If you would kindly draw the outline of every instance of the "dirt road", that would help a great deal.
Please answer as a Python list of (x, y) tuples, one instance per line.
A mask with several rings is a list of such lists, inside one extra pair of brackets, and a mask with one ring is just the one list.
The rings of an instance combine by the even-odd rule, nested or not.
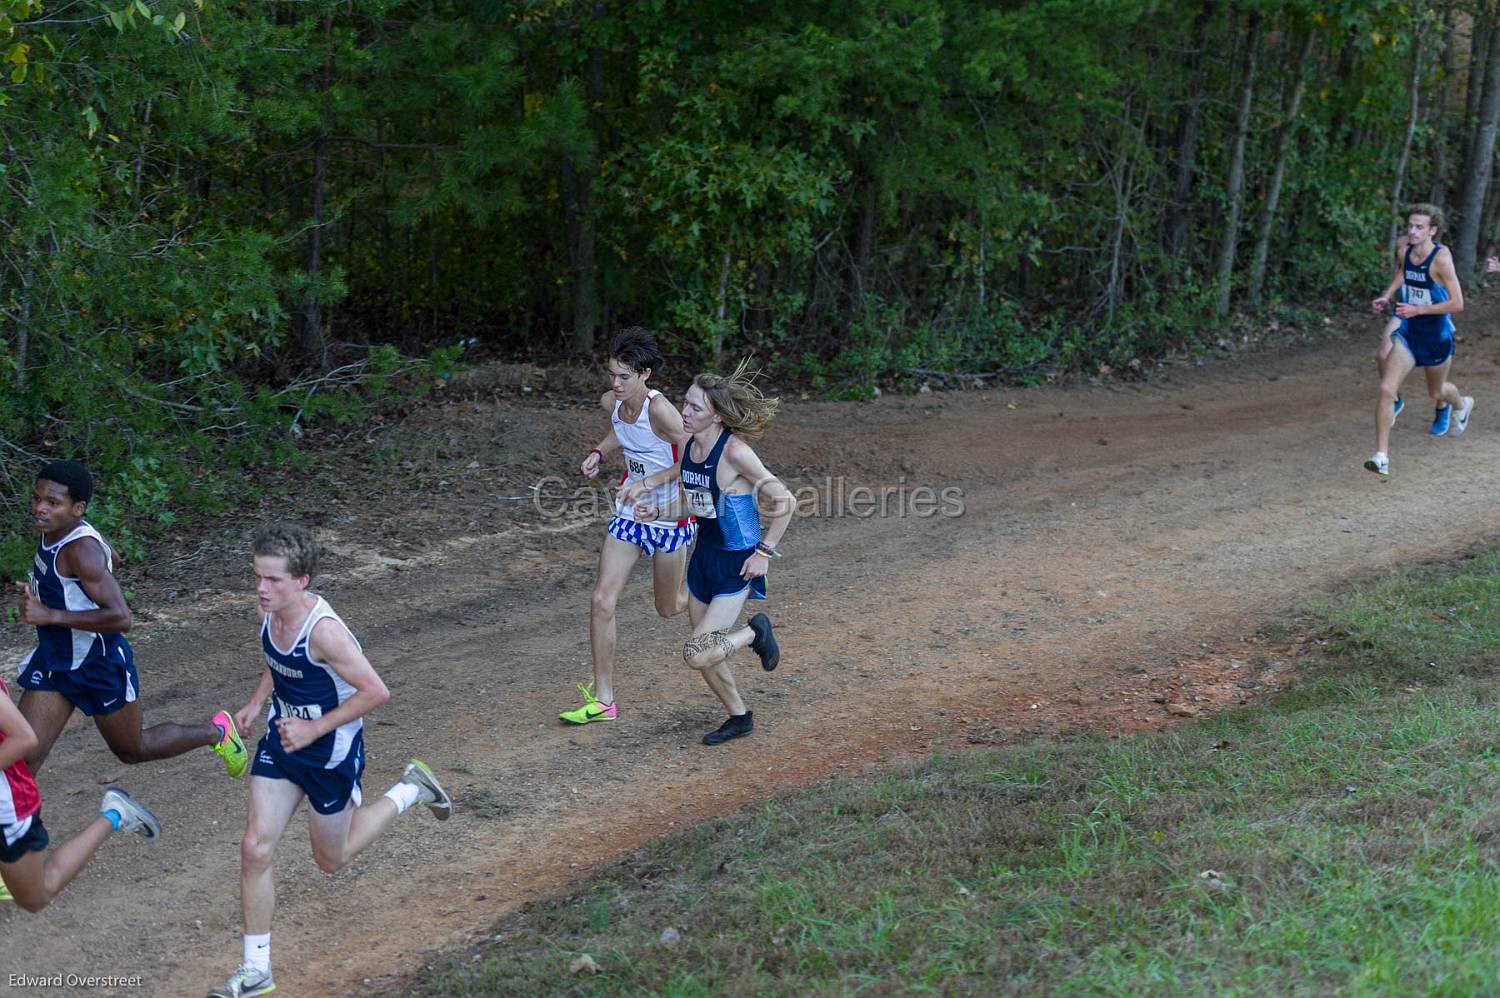
[[(545, 521), (527, 502), (494, 498), (540, 466), (568, 478), (599, 429), (597, 409), (478, 396), (424, 413), (368, 444), (386, 469), (377, 488), (355, 468), (317, 496), (291, 482), (290, 509), (317, 523), (331, 551), (318, 586), (352, 625), (394, 693), (369, 726), (366, 792), (380, 793), (411, 754), (425, 757), (456, 791), (459, 813), (446, 826), (409, 814), (349, 870), (328, 878), (312, 865), (300, 815), (278, 861), (275, 977), (287, 995), (336, 994), (420, 966), (428, 952), (466, 940), (524, 901), (550, 893), (647, 839), (827, 775), (941, 745), (1013, 740), (1069, 728), (1129, 732), (1257, 696), (1287, 681), (1295, 649), (1245, 638), (1324, 588), (1405, 560), (1458, 552), (1495, 531), (1494, 500), (1500, 488), (1500, 338), (1478, 335), (1494, 322), (1470, 311), (1456, 376), (1480, 401), (1466, 437), (1430, 439), (1420, 385), (1395, 432), (1389, 481), (1361, 469), (1372, 443), (1369, 338), (1330, 334), (1327, 342), (1205, 369), (1183, 368), (1154, 385), (937, 393), (858, 404), (791, 401), (759, 450), (793, 487), (840, 495), (793, 524), (769, 581), (784, 663), (771, 675), (744, 661), (738, 674), (758, 725), (754, 737), (709, 750), (698, 739), (720, 719), (711, 694), (679, 661), (686, 621), (655, 618), (642, 568), (620, 607), (619, 721), (575, 730), (555, 721), (588, 671), (587, 604), (602, 521), (580, 515)], [(145, 994), (199, 995), (230, 973), (240, 956), (237, 868), (246, 787), (226, 779), (209, 753), (135, 768), (116, 763), (91, 727), (75, 717), (41, 776), (48, 827), (65, 835), (92, 815), (101, 786), (114, 778), (155, 808), (166, 828), (159, 845), (121, 837), (44, 916), (2, 911), (7, 973), (140, 975)], [(259, 666), (243, 528), (236, 528), (133, 568), (142, 622), (134, 634), (148, 721), (203, 718), (250, 695)], [(857, 486), (944, 489), (962, 515), (931, 515), (853, 515)], [(10, 627), (4, 656), (13, 664), (30, 638)]]

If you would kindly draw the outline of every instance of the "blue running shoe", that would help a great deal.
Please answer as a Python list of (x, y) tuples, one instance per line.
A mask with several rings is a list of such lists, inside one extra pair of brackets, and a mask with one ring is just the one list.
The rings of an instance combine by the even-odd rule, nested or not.
[(1393, 407), (1393, 415), (1391, 425), (1393, 428), (1396, 419), (1404, 408), (1404, 399), (1398, 394)]
[(1430, 432), (1433, 435), (1443, 435), (1447, 433), (1450, 425), (1450, 415), (1451, 407), (1446, 404), (1435, 409), (1434, 417)]

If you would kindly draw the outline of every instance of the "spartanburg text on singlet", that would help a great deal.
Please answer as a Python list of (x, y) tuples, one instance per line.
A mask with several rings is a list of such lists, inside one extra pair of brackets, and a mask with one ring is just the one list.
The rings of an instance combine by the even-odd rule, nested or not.
[[(272, 636), (272, 615), (265, 613), (261, 634), (264, 653), (273, 679), (272, 708), (268, 725), (274, 725), (279, 718), (290, 716), (313, 721), (332, 711), (355, 694), (356, 688), (343, 679), (327, 664), (312, 658), (309, 643), (313, 629), (320, 620), (330, 618), (347, 632), (349, 628), (321, 596), (316, 596), (316, 602), (289, 649), (284, 650), (276, 646)], [(363, 718), (354, 718), (290, 756), (308, 767), (336, 768), (362, 743)], [(266, 739), (274, 751), (281, 751), (279, 738)], [(357, 648), (358, 640), (349, 632)]]

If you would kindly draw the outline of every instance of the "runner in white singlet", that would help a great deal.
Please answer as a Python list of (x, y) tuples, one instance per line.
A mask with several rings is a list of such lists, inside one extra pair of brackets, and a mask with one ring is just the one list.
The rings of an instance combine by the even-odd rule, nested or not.
[[(592, 597), (590, 629), (594, 679), (578, 686), (585, 699), (581, 707), (560, 713), (561, 720), (579, 725), (618, 716), (612, 679), (617, 637), (615, 607), (632, 569), (642, 554), (651, 559), (656, 609), (661, 616), (670, 617), (688, 608), (684, 580), (687, 549), (697, 530), (693, 518), (637, 520), (633, 501), (618, 500), (601, 549), (597, 582)], [(625, 464), (621, 495), (634, 496), (633, 484), (676, 466), (686, 435), (679, 412), (665, 397), (647, 386), (652, 373), (663, 366), (662, 355), (650, 332), (636, 326), (618, 332), (611, 343), (608, 366), (612, 388), (601, 397), (600, 406), (611, 415), (611, 429), (581, 464), (584, 476), (595, 477), (605, 457), (621, 451)], [(655, 505), (665, 508), (676, 504), (679, 483), (672, 479), (650, 491)]]

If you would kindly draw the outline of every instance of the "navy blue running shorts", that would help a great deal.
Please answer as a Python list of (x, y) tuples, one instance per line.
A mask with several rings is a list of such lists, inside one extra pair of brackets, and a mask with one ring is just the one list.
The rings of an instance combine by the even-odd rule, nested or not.
[(1454, 341), (1451, 335), (1446, 334), (1440, 337), (1426, 337), (1410, 333), (1404, 320), (1402, 326), (1392, 334), (1393, 338), (1401, 340), (1413, 357), (1417, 367), (1432, 367), (1439, 366), (1451, 359), (1454, 353)]
[(761, 577), (748, 582), (740, 575), (744, 562), (756, 552), (754, 548), (732, 551), (721, 550), (700, 543), (693, 551), (686, 575), (686, 582), (691, 595), (702, 603), (709, 604), (715, 598), (737, 595), (749, 589), (749, 600), (763, 600), (767, 599), (765, 578)]
[(59, 693), (83, 714), (90, 716), (109, 715), (139, 698), (139, 682), (129, 645), (122, 642), (124, 663), (104, 659), (89, 663), (72, 670), (46, 671), (34, 665), (26, 667), (18, 676), (19, 685), (24, 689)]
[(355, 807), (360, 806), (362, 799), (360, 782), (364, 766), (362, 742), (352, 748), (344, 762), (332, 769), (303, 765), (281, 748), (279, 737), (268, 730), (258, 744), (251, 775), (290, 781), (302, 789), (313, 809), (323, 815), (337, 814), (352, 802)]

